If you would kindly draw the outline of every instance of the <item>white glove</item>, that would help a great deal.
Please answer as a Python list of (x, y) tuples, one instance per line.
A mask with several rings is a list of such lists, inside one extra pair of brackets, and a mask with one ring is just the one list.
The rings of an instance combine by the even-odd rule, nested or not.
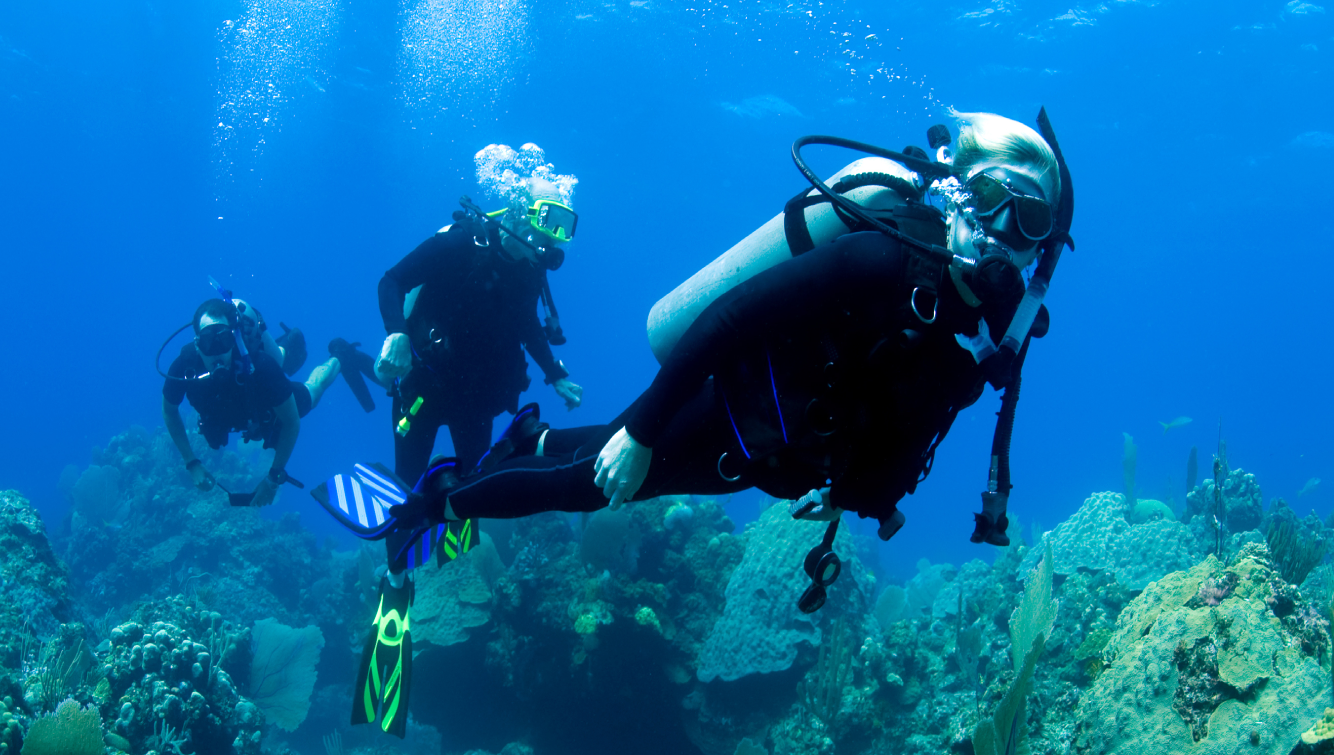
[(553, 382), (552, 385), (559, 397), (564, 400), (568, 410), (572, 410), (578, 408), (582, 402), (583, 387), (571, 382), (568, 378), (562, 378)]
[(387, 382), (406, 376), (411, 369), (412, 363), (412, 354), (410, 342), (408, 336), (403, 333), (392, 333), (385, 339), (380, 355), (375, 364), (375, 371), (378, 377)]
[(615, 510), (632, 498), (638, 490), (646, 477), (652, 457), (652, 449), (636, 442), (623, 427), (605, 445), (595, 463), (595, 485), (602, 488), (605, 496), (610, 500), (610, 507)]
[[(812, 490), (800, 499), (792, 502), (790, 510), (794, 517), (806, 521), (832, 521), (840, 517), (843, 511), (832, 505), (829, 487), (822, 490)], [(799, 511), (809, 505), (813, 507), (798, 516)]]

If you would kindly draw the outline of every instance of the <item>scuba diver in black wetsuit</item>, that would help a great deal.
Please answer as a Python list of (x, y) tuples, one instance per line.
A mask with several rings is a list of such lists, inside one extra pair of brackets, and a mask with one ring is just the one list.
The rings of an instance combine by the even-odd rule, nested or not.
[(294, 482), (285, 471), (300, 430), (300, 421), (319, 401), (326, 389), (342, 370), (336, 357), (314, 368), (304, 383), (287, 380), (306, 361), (305, 344), (300, 330), (283, 327), (285, 334), (277, 340), (270, 335), (259, 311), (213, 283), (223, 298), (204, 301), (197, 309), (190, 325), (195, 335), (193, 342), (184, 346), (165, 374), (162, 411), (165, 425), (197, 488), (208, 491), (217, 483), (192, 450), (179, 407), (186, 398), (199, 415), (199, 431), (213, 449), (226, 445), (232, 432), (242, 432), (245, 440), (262, 440), (265, 448), (276, 449), (271, 471), (250, 494), (228, 494), (233, 505), (268, 506), (283, 482)]
[[(378, 289), (380, 310), (388, 335), (375, 368), (382, 382), (396, 381), (394, 405), (395, 471), (401, 479), (416, 481), (426, 469), (439, 427), (448, 424), (460, 468), (471, 469), (490, 447), (492, 420), (503, 412), (518, 413), (518, 397), (529, 385), (524, 349), (534, 358), (546, 379), (571, 410), (582, 402), (582, 388), (568, 380), (568, 373), (554, 357), (549, 344), (565, 343), (549, 299), (546, 272), (559, 268), (565, 253), (556, 245), (571, 240), (576, 218), (553, 183), (536, 176), (526, 179), (527, 191), (515, 207), (489, 215), (505, 214), (500, 222), (479, 213), (457, 212), (455, 222), (426, 240), (384, 275)], [(547, 328), (538, 320), (534, 307), (540, 298), (550, 311)], [(419, 286), (421, 291), (405, 308), (410, 292)]]
[[(755, 487), (777, 497), (795, 499), (793, 517), (829, 522), (824, 538), (804, 562), (813, 583), (797, 604), (805, 612), (817, 611), (842, 565), (831, 549), (840, 515), (845, 510), (880, 520), (879, 535), (887, 541), (905, 524), (897, 506), (929, 473), (936, 449), (960, 411), (978, 400), (988, 382), (1004, 392), (981, 514), (976, 514), (973, 541), (1007, 545), (1008, 448), (1022, 364), (1030, 338), (1045, 335), (1048, 319), (1042, 300), (1068, 234), (1073, 208), (1072, 184), (1044, 111), (1038, 116), (1042, 135), (1019, 123), (992, 114), (963, 114), (957, 154), (948, 154), (949, 130), (939, 125), (928, 134), (938, 160), (913, 147), (900, 153), (830, 137), (805, 137), (793, 145), (794, 160), (815, 189), (796, 195), (779, 215), (658, 303), (650, 317), (650, 341), (663, 366), (649, 388), (611, 424), (565, 430), (550, 429), (521, 414), (506, 432), (509, 456), (473, 476), (460, 477), (446, 464), (432, 467), (411, 491), (371, 467), (335, 477), (314, 492), (330, 513), (362, 538), (400, 538), (396, 561), (406, 569), (459, 550), (458, 525), (475, 517), (514, 518), (551, 510), (582, 512), (664, 494), (720, 494)], [(807, 168), (799, 150), (810, 143), (849, 147), (878, 156), (856, 161), (825, 183)], [(365, 512), (351, 505), (352, 492), (375, 499)], [(944, 201), (944, 212), (923, 201), (927, 193)], [(1021, 272), (1037, 260), (1027, 288)]]
[[(571, 411), (582, 403), (582, 392), (550, 349), (565, 342), (546, 276), (564, 262), (563, 245), (576, 233), (577, 217), (570, 205), (574, 177), (555, 174), (539, 147), (527, 143), (517, 152), (504, 145), (490, 145), (475, 156), (482, 188), (507, 201), (507, 207), (488, 214), (464, 197), (452, 223), (430, 237), (385, 273), (378, 286), (379, 305), (387, 336), (374, 369), (379, 384), (392, 385), (395, 469), (364, 467), (344, 487), (324, 488), (323, 503), (341, 502), (360, 525), (375, 526), (375, 495), (389, 496), (424, 476), (440, 426), (448, 425), (456, 456), (431, 464), (438, 478), (484, 467), (509, 452), (509, 431), (494, 448), (491, 443), (493, 419), (506, 410), (517, 417), (511, 424), (527, 427), (539, 421), (536, 404), (519, 408), (518, 397), (530, 385), (525, 349)], [(413, 588), (399, 553), (413, 538), (411, 531), (386, 533), (389, 569), (381, 584), (379, 604), (363, 656), (354, 699), (353, 724), (379, 719), (384, 732), (404, 736), (411, 665), (409, 619)], [(431, 536), (447, 542), (439, 551), (451, 558), (471, 547), (476, 531), (469, 521)], [(536, 314), (539, 300), (547, 312), (545, 325)]]

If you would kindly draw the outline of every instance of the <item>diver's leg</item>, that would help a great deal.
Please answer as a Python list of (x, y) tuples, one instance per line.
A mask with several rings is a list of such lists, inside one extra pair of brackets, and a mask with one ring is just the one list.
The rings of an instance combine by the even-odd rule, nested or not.
[(596, 455), (579, 458), (566, 457), (561, 459), (544, 456), (517, 457), (501, 463), (494, 471), (469, 478), (447, 492), (449, 507), (446, 511), (458, 519), (479, 518), (518, 518), (552, 510), (572, 512), (594, 511), (608, 504), (600, 488), (593, 484)]
[(310, 394), (312, 408), (318, 404), (324, 392), (332, 383), (341, 371), (341, 362), (336, 358), (332, 358), (313, 369), (304, 383)]
[(449, 430), (454, 448), (454, 454), (458, 462), (457, 468), (461, 470), (471, 470), (490, 447), (494, 418), (483, 413), (458, 411), (450, 417)]
[(719, 468), (722, 455), (728, 454), (734, 457), (743, 455), (730, 421), (714, 394), (711, 383), (706, 383), (702, 390), (683, 406), (671, 420), (654, 447), (648, 474), (632, 502), (664, 495), (722, 495), (747, 489), (752, 485), (742, 480), (725, 478)]

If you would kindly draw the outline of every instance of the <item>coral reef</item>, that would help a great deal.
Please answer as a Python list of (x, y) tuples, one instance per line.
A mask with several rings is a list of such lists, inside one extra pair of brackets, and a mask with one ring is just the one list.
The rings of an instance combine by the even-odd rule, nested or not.
[[(65, 752), (325, 755), (536, 755), (614, 752), (805, 755), (1001, 753), (1009, 740), (1033, 755), (1128, 753), (1334, 752), (1334, 713), (1329, 712), (1334, 567), (1327, 563), (1332, 528), (1314, 516), (1300, 518), (1279, 499), (1265, 510), (1256, 478), (1219, 462), (1217, 478), (1191, 491), (1179, 520), (1167, 503), (1097, 492), (1031, 549), (1020, 541), (960, 565), (920, 561), (910, 580), (880, 586), (868, 570), (875, 550), (843, 528), (834, 545), (845, 566), (820, 612), (803, 615), (795, 601), (810, 582), (801, 565), (823, 525), (794, 521), (777, 501), (739, 532), (719, 499), (671, 496), (580, 516), (551, 513), (508, 522), (482, 521), (478, 546), (454, 561), (417, 570), (411, 632), (415, 657), (408, 741), (387, 740), (373, 727), (349, 727), (346, 716), (357, 656), (365, 640), (384, 568), (384, 547), (374, 543), (339, 552), (309, 536), (295, 516), (275, 521), (193, 488), (165, 434), (131, 429), (61, 476), (71, 516), (48, 532), (32, 507), (14, 492), (0, 494), (0, 752)], [(251, 447), (212, 451), (196, 450), (224, 485), (245, 488), (262, 466)]]

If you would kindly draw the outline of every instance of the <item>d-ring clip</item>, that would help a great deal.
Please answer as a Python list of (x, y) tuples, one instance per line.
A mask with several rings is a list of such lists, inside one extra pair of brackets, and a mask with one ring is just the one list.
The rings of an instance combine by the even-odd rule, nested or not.
[(728, 452), (724, 452), (719, 458), (717, 465), (717, 470), (721, 478), (729, 482), (733, 482), (737, 481), (741, 478), (741, 474), (731, 477), (727, 476), (722, 469), (723, 460), (727, 457)]
[(939, 299), (937, 296), (933, 301), (932, 313), (929, 319), (920, 312), (916, 303), (916, 297), (921, 287), (919, 286), (914, 288), (910, 296), (910, 306), (914, 314), (925, 324), (932, 324), (937, 320)]

